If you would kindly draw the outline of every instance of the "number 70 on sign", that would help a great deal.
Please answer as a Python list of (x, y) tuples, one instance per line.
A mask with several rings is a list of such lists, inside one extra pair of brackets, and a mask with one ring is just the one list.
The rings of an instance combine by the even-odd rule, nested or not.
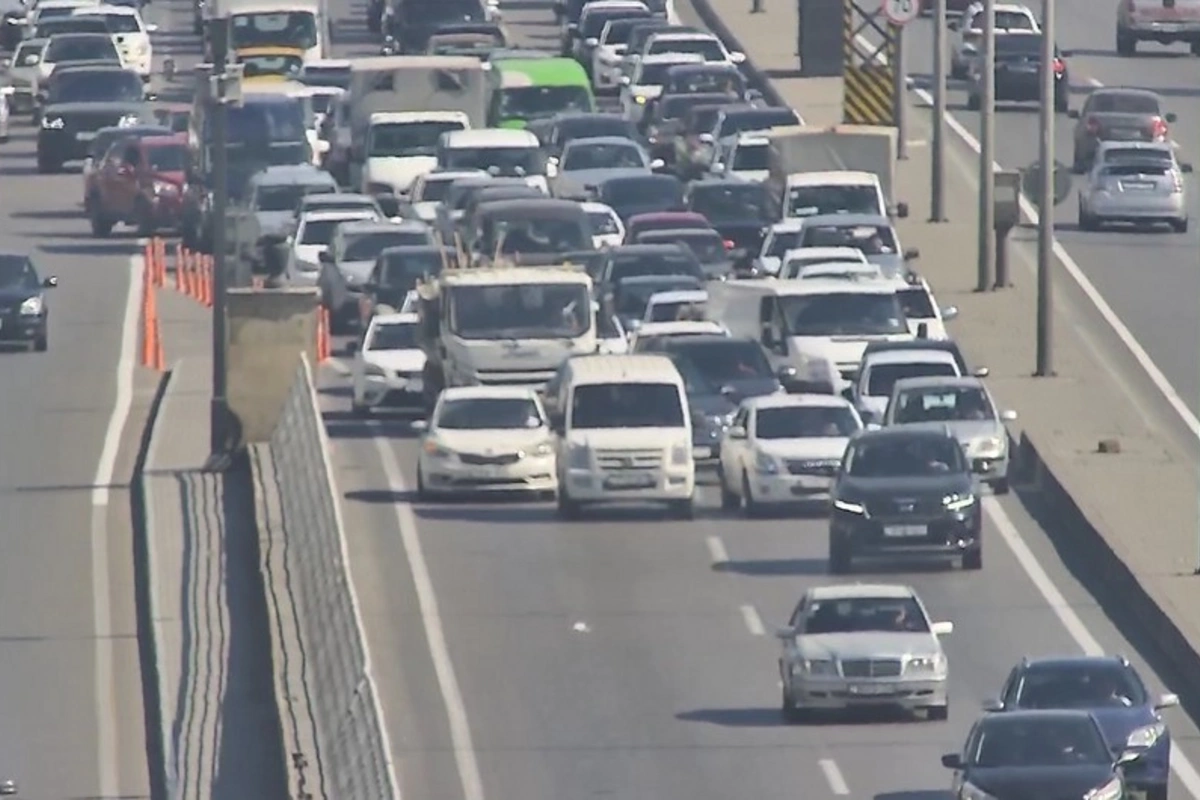
[(917, 18), (920, 11), (920, 0), (883, 0), (881, 10), (884, 16), (894, 25), (903, 26)]

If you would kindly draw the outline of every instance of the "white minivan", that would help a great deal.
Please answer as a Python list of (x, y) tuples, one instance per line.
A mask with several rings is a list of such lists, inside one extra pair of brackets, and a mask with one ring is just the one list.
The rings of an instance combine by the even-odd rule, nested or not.
[(692, 432), (684, 381), (672, 361), (663, 355), (592, 355), (568, 359), (553, 382), (557, 396), (550, 399), (552, 423), (558, 438), (558, 514), (565, 519), (578, 519), (584, 504), (634, 502), (666, 502), (674, 516), (686, 520), (694, 517), (695, 465), (692, 452)]

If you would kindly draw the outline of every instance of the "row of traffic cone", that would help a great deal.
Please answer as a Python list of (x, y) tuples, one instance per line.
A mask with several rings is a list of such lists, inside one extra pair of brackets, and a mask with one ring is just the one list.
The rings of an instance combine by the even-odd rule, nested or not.
[(144, 367), (161, 372), (165, 370), (165, 361), (159, 316), (157, 306), (157, 288), (161, 286), (162, 274), (158, 270), (160, 265), (148, 254), (143, 271), (143, 280), (141, 306), (141, 325), (142, 329), (140, 363)]
[(177, 245), (175, 263), (175, 287), (177, 291), (199, 302), (207, 308), (211, 308), (213, 304), (213, 261), (211, 256), (189, 250), (181, 245)]

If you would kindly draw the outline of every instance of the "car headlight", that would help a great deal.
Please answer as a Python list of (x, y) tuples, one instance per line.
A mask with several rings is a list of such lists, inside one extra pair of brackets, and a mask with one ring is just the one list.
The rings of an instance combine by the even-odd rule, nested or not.
[(1129, 734), (1126, 744), (1126, 748), (1147, 748), (1152, 747), (1165, 732), (1166, 728), (1165, 723), (1160, 722), (1140, 727)]
[(795, 664), (796, 670), (809, 675), (818, 676), (833, 676), (837, 675), (836, 663), (831, 659), (805, 659)]
[(866, 507), (862, 504), (839, 499), (834, 499), (833, 503), (834, 509), (847, 513), (866, 516)]
[(1001, 437), (987, 437), (985, 438), (977, 439), (972, 442), (970, 449), (973, 454), (979, 457), (1000, 457), (1005, 451), (1007, 444), (1006, 440)]
[(365, 374), (368, 376), (387, 378), (387, 373), (385, 369), (378, 365), (369, 363), (365, 365)]
[(554, 451), (553, 444), (550, 442), (542, 442), (532, 449), (529, 454), (535, 457), (545, 457), (551, 455)]
[(42, 129), (51, 129), (56, 130), (64, 128), (64, 120), (60, 117), (43, 117), (41, 124)]
[(636, 95), (634, 98), (635, 103), (639, 105), (645, 105), (648, 99), (643, 95)]
[(125, 114), (118, 122), (118, 127), (126, 127), (135, 126), (140, 122), (138, 114)]
[(173, 194), (178, 190), (178, 186), (172, 183), (161, 181), (154, 181), (153, 186), (153, 190), (156, 195), (167, 194)]
[(674, 466), (685, 466), (689, 463), (692, 453), (690, 445), (676, 444), (671, 448), (671, 464)]
[(775, 458), (764, 452), (759, 451), (755, 453), (755, 471), (760, 474), (771, 475), (779, 474), (779, 465)]
[(917, 673), (934, 673), (938, 672), (943, 668), (944, 662), (943, 656), (939, 655), (931, 656), (919, 656), (909, 658), (907, 662), (907, 671)]
[(591, 468), (591, 455), (590, 448), (585, 444), (570, 445), (568, 453), (568, 459), (569, 467), (573, 469), (582, 469), (586, 470)]
[(976, 501), (975, 495), (970, 494), (950, 494), (943, 497), (943, 504), (946, 509), (952, 511), (959, 511), (964, 510), (974, 505)]
[(41, 296), (36, 296), (27, 299), (20, 305), (19, 313), (22, 315), (36, 316), (42, 313), (44, 306)]
[(454, 454), (452, 451), (440, 445), (432, 439), (426, 439), (423, 445), (424, 452), (429, 456), (434, 458), (445, 459), (451, 458)]
[(1120, 779), (1114, 776), (1107, 783), (1088, 792), (1084, 796), (1084, 800), (1120, 800), (1124, 793), (1124, 788)]
[(962, 786), (960, 792), (960, 800), (995, 800), (995, 798), (970, 782), (965, 782)]

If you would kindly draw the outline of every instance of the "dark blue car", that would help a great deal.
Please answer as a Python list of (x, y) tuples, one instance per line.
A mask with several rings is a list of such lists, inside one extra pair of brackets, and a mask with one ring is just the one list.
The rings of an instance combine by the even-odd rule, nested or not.
[(1147, 800), (1166, 800), (1168, 792), (1171, 739), (1170, 732), (1162, 718), (1161, 710), (1178, 704), (1178, 697), (1172, 693), (1157, 697), (1150, 695), (1135, 668), (1122, 656), (1076, 656), (1055, 658), (1026, 659), (1013, 668), (998, 700), (987, 703), (985, 709), (995, 712), (1060, 709), (1087, 710), (1096, 719), (1110, 748), (1117, 754), (1129, 751), (1140, 752), (1139, 757), (1123, 766), (1127, 786), (1147, 793)]

